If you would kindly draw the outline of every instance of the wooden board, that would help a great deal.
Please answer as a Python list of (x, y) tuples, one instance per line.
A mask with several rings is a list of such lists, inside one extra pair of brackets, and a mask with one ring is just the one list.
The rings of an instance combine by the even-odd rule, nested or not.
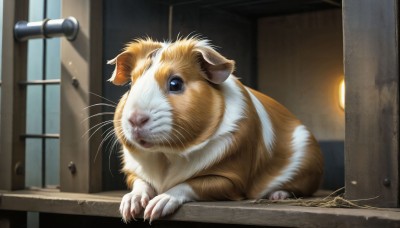
[(374, 205), (386, 207), (399, 207), (399, 63), (398, 29), (399, 21), (398, 0), (386, 0), (382, 1), (366, 0), (361, 3), (357, 1), (343, 0), (343, 7), (344, 47), (346, 94), (345, 170), (346, 188), (346, 197), (352, 199), (376, 198)]
[(0, 189), (5, 189), (9, 190), (16, 189), (23, 189), (25, 186), (25, 173), (24, 169), (25, 163), (25, 141), (20, 136), (26, 132), (26, 89), (20, 87), (18, 82), (26, 80), (27, 42), (18, 43), (13, 36), (14, 26), (16, 21), (28, 19), (28, 0), (22, 0), (20, 1), (4, 1), (2, 6), (4, 11), (3, 20), (3, 34), (2, 73), (1, 97), (0, 146)]
[[(102, 121), (101, 115), (92, 116), (102, 112), (100, 106), (90, 107), (91, 105), (102, 102), (100, 98), (92, 94), (101, 94), (102, 56), (102, 1), (88, 0), (71, 0), (67, 1), (62, 1), (62, 17), (73, 16), (78, 20), (80, 26), (80, 30), (76, 39), (71, 42), (65, 39), (62, 40), (61, 45), (62, 72), (61, 79), (61, 105), (60, 152), (60, 187), (62, 191), (75, 192), (96, 192), (101, 191), (102, 183), (101, 171), (102, 155), (100, 145), (102, 132), (100, 131), (90, 137), (95, 130), (94, 126)], [(70, 166), (74, 166), (74, 172), (71, 172)]]
[[(258, 204), (253, 201), (242, 201), (238, 202), (196, 202), (184, 204), (175, 214), (163, 220), (196, 222), (252, 225), (293, 227), (400, 227), (400, 209), (344, 209), (338, 208), (334, 209), (264, 204)], [(118, 209), (121, 198), (124, 192), (110, 192), (94, 194), (86, 194), (34, 191), (15, 191), (13, 192), (0, 192), (0, 210), (33, 211), (53, 213), (94, 216), (116, 217), (120, 217)]]

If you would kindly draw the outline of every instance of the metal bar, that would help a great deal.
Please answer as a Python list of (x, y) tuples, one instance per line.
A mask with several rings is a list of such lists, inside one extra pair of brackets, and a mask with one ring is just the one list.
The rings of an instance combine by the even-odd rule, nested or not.
[(61, 81), (60, 79), (52, 79), (50, 80), (37, 80), (25, 81), (19, 82), (19, 85), (25, 86), (28, 85), (58, 85), (62, 82)]
[[(46, 138), (42, 138), (42, 170), (41, 174), (42, 180), (42, 187), (45, 187), (46, 183)], [(47, 120), (46, 113), (46, 86), (42, 86), (42, 134), (45, 134), (46, 130), (46, 118)], [(47, 50), (47, 42), (45, 38), (43, 41), (43, 47), (42, 51), (43, 55), (42, 68), (42, 79), (45, 81), (47, 78), (46, 70)], [(43, 18), (47, 18), (47, 0), (44, 0), (44, 5)]]
[(172, 5), (169, 6), (169, 11), (168, 26), (168, 37), (171, 42), (172, 39), (173, 23), (173, 12), (174, 6)]
[(77, 20), (73, 17), (68, 17), (64, 19), (57, 19), (49, 20), (51, 19), (46, 19), (42, 21), (36, 22), (18, 21), (14, 27), (14, 34), (15, 38), (19, 41), (25, 41), (30, 39), (41, 38), (49, 38), (65, 36), (69, 40), (71, 41), (75, 39), (79, 31), (79, 24)]
[(42, 138), (54, 139), (58, 139), (60, 138), (60, 134), (24, 134), (20, 136), (22, 137), (20, 138), (25, 138), (23, 139), (30, 138), (37, 138), (44, 139)]

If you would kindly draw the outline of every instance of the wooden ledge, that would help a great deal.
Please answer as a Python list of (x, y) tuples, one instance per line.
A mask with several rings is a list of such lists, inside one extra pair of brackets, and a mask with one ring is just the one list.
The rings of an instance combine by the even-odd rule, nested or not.
[[(239, 202), (194, 202), (185, 204), (173, 215), (164, 220), (216, 223), (269, 226), (312, 227), (374, 227), (378, 226), (387, 227), (400, 227), (400, 209), (358, 209), (328, 208), (320, 208), (280, 205), (274, 204), (259, 204), (252, 201), (243, 201)], [(65, 214), (98, 216), (113, 217), (120, 217), (118, 210), (123, 191), (107, 192), (92, 194), (66, 193), (62, 192), (41, 190), (22, 190), (20, 191), (0, 191), (0, 210), (28, 211)]]

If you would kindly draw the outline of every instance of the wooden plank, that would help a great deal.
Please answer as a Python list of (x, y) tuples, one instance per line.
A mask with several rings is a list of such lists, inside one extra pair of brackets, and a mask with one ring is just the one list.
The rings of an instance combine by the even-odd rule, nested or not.
[(26, 20), (28, 17), (28, 0), (22, 0), (18, 1), (3, 1), (3, 35), (2, 72), (1, 104), (0, 127), (0, 189), (5, 189), (9, 190), (16, 189), (21, 189), (25, 187), (25, 174), (24, 170), (25, 158), (25, 142), (20, 136), (25, 133), (26, 127), (26, 90), (22, 88), (17, 84), (21, 81), (26, 81), (27, 43), (25, 42), (20, 43), (16, 42), (13, 36), (13, 29), (16, 22), (20, 20)]
[(101, 130), (88, 139), (96, 129), (94, 126), (102, 121), (101, 116), (91, 117), (94, 115), (101, 112), (101, 106), (88, 107), (97, 103), (101, 103), (101, 99), (90, 93), (101, 94), (102, 80), (101, 81), (102, 69), (102, 1), (90, 0), (67, 0), (62, 2), (62, 11), (63, 17), (74, 16), (79, 22), (80, 26), (80, 30), (76, 40), (71, 42), (63, 39), (61, 47), (62, 58), (61, 95), (61, 126), (60, 133), (61, 137), (60, 144), (60, 186), (62, 191), (77, 192), (97, 192), (101, 190), (102, 184), (101, 170), (102, 156), (100, 145), (101, 139)]
[(399, 21), (398, 0), (392, 0), (378, 1), (374, 0), (356, 1), (344, 0), (343, 7), (344, 47), (346, 95), (345, 169), (346, 197), (350, 199), (372, 198), (377, 197), (374, 201), (374, 205), (385, 207), (399, 207), (399, 63), (398, 28)]
[[(319, 208), (292, 206), (265, 204), (258, 204), (253, 201), (241, 201), (239, 202), (196, 202), (184, 204), (175, 214), (162, 220), (197, 222), (235, 224), (292, 227), (375, 227), (379, 226), (386, 227), (400, 227), (400, 209), (365, 209)], [(118, 210), (120, 200), (124, 192), (112, 192), (93, 194), (86, 194), (55, 192), (31, 191), (0, 192), (0, 210), (35, 211), (49, 213), (54, 213), (93, 216), (120, 217)]]

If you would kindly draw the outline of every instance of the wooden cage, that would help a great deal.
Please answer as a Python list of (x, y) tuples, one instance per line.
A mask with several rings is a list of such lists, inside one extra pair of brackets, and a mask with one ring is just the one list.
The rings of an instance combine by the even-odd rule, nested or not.
[[(84, 109), (89, 106), (101, 102), (101, 98), (89, 94), (96, 93), (115, 100), (120, 95), (110, 87), (103, 84), (111, 69), (104, 67), (106, 59), (112, 57), (123, 47), (123, 43), (136, 36), (148, 35), (160, 39), (167, 38), (182, 30), (185, 35), (197, 28), (214, 34), (223, 33), (224, 39), (216, 42), (227, 41), (226, 47), (242, 46), (226, 53), (244, 66), (238, 73), (246, 85), (257, 87), (258, 51), (257, 37), (262, 33), (257, 26), (261, 17), (336, 8), (342, 18), (343, 38), (343, 63), (346, 87), (345, 130), (344, 142), (345, 198), (350, 199), (363, 199), (379, 196), (367, 201), (369, 205), (387, 209), (372, 209), (312, 208), (292, 206), (254, 204), (254, 202), (199, 202), (186, 204), (173, 215), (156, 225), (167, 226), (208, 223), (217, 226), (224, 224), (290, 227), (339, 227), (361, 226), (365, 227), (384, 226), (400, 227), (399, 152), (399, 4), (397, 0), (365, 0), (361, 2), (352, 0), (290, 1), (252, 1), (251, 7), (239, 4), (247, 1), (212, 1), (208, 0), (182, 1), (177, 0), (163, 1), (62, 0), (62, 16), (75, 16), (80, 24), (80, 33), (75, 41), (62, 40), (60, 160), (60, 191), (25, 189), (25, 145), (26, 91), (20, 83), (26, 80), (27, 43), (15, 40), (13, 34), (15, 22), (28, 19), (29, 0), (12, 1), (4, 0), (1, 97), (0, 154), (0, 227), (26, 226), (26, 212), (40, 212), (41, 226), (52, 227), (56, 224), (61, 227), (84, 225), (104, 224), (122, 226), (118, 209), (123, 191), (112, 191), (113, 181), (104, 176), (104, 163), (102, 159), (95, 159), (101, 139), (101, 134), (96, 134), (88, 141), (89, 135), (81, 137), (94, 126), (102, 122), (101, 116), (95, 117), (82, 124), (82, 120), (102, 111), (100, 108)], [(173, 12), (174, 24), (167, 19)]]

